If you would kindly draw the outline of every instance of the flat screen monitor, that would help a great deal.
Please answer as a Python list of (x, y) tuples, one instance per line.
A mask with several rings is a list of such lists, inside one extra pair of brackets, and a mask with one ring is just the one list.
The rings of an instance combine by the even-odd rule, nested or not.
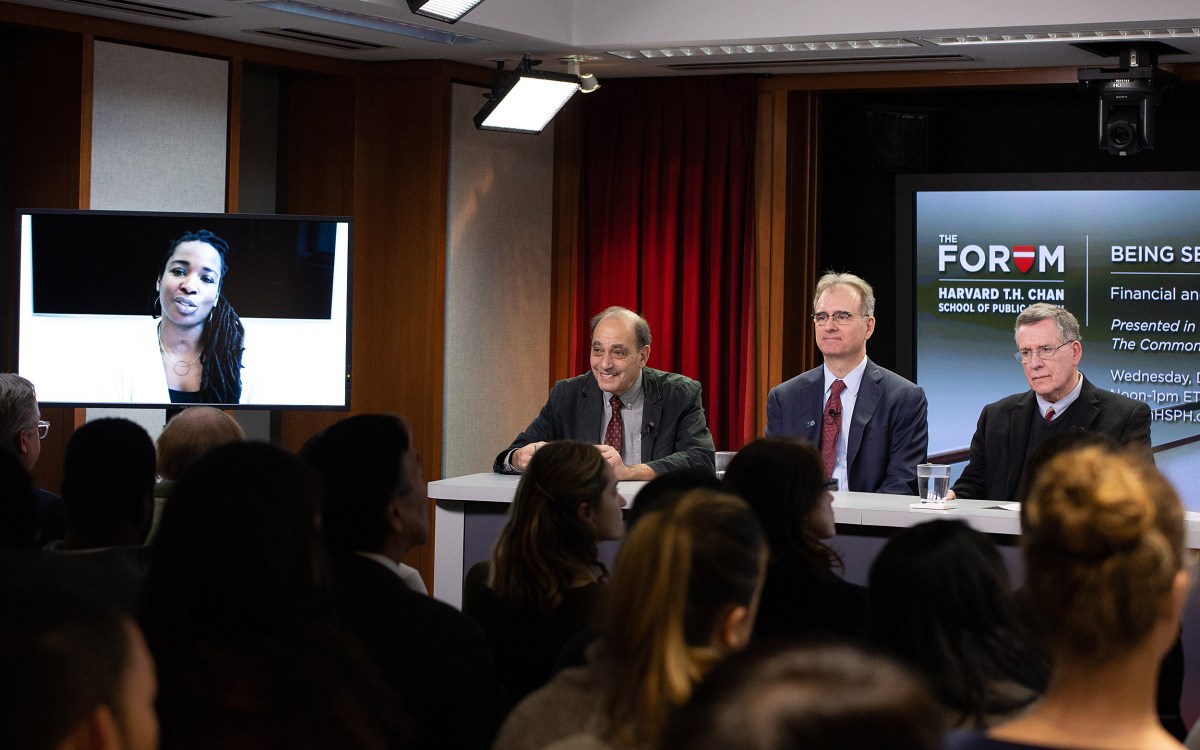
[[(17, 217), (18, 274), (17, 371), (35, 384), (40, 402), (47, 405), (167, 407), (199, 402), (229, 408), (288, 409), (346, 409), (350, 400), (350, 274), (352, 222), (345, 217), (36, 210), (21, 210)], [(194, 340), (197, 357), (178, 356)]]
[(1150, 404), (1156, 461), (1175, 482), (1190, 509), (1200, 510), (1200, 343), (1200, 173), (1091, 173), (1087, 174), (920, 175), (898, 178), (897, 221), (900, 257), (912, 262), (913, 370), (929, 401), (929, 455), (951, 460), (964, 459), (983, 406), (1002, 397), (1030, 389), (1020, 364), (1013, 359), (1015, 316), (1030, 303), (1043, 302), (1066, 307), (1079, 319), (1083, 349), (1080, 369), (1092, 384)]

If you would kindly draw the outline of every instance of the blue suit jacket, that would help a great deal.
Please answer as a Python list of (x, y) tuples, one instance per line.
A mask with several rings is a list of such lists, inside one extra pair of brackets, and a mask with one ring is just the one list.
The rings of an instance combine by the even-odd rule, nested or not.
[[(857, 397), (849, 433), (846, 455), (849, 490), (907, 495), (916, 495), (916, 466), (926, 460), (928, 447), (927, 402), (923, 389), (906, 379), (868, 360)], [(767, 436), (797, 436), (819, 449), (824, 402), (824, 372), (821, 366), (799, 375), (771, 389), (767, 401)]]
[[(643, 367), (642, 461), (658, 474), (689, 466), (714, 467), (714, 444), (708, 428), (702, 403), (700, 383), (684, 376)], [(511, 451), (534, 442), (570, 438), (593, 444), (602, 443), (604, 396), (590, 371), (581, 375), (559, 381), (552, 387), (548, 400), (537, 417), (509, 446), (497, 455), (492, 469), (497, 473), (511, 473), (504, 470), (505, 459)]]

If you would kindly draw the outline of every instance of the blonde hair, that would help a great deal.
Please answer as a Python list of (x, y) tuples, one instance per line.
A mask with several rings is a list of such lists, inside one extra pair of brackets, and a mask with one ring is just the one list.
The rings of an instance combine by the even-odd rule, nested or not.
[(724, 654), (711, 644), (715, 626), (731, 606), (751, 606), (762, 578), (767, 549), (761, 526), (749, 506), (738, 497), (709, 489), (697, 489), (686, 494), (676, 503), (643, 516), (625, 541), (617, 560), (609, 597), (600, 625), (601, 640), (621, 669), (621, 677), (608, 701), (608, 716), (614, 728), (628, 722), (634, 736), (618, 738), (625, 743), (657, 745), (671, 712), (688, 700), (695, 684)]
[(1057, 650), (1101, 662), (1142, 641), (1151, 631), (1176, 576), (1184, 563), (1183, 511), (1175, 490), (1153, 466), (1138, 456), (1095, 445), (1066, 452), (1048, 461), (1036, 476), (1022, 509), (1022, 543), (1031, 598), (1043, 615)]
[(520, 480), (503, 529), (493, 549), (488, 585), (502, 602), (514, 608), (533, 608), (547, 615), (561, 603), (564, 592), (582, 577), (595, 576), (603, 578), (607, 572), (597, 556), (597, 543), (594, 529), (579, 517), (578, 509), (581, 502), (596, 510), (606, 486), (605, 459), (595, 447), (576, 440), (563, 440), (548, 443), (535, 452)]

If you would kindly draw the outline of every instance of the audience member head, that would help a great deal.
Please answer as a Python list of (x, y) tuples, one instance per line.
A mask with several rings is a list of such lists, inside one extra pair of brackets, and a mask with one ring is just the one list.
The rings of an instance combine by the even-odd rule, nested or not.
[(154, 750), (158, 745), (158, 725), (154, 705), (156, 686), (153, 662), (137, 626), (116, 607), (70, 575), (75, 569), (58, 558), (5, 557), (0, 563), (0, 685), (0, 745), (8, 750), (61, 750), (65, 748), (100, 747), (129, 750)]
[(888, 541), (873, 563), (868, 577), (872, 632), (878, 644), (926, 678), (938, 700), (950, 711), (953, 726), (985, 726), (1028, 705), (1044, 688), (1049, 666), (1015, 611), (1008, 572), (997, 549), (987, 536), (959, 521), (936, 520), (901, 530)]
[(0, 373), (0, 444), (15, 454), (26, 470), (32, 469), (40, 454), (40, 441), (38, 423), (41, 417), (33, 384), (28, 380), (13, 373)]
[(398, 561), (413, 547), (426, 543), (429, 530), (428, 498), (419, 460), (407, 425), (395, 415), (373, 414), (349, 417), (322, 431), (305, 445), (301, 454), (320, 477), (324, 493), (322, 525), (326, 540), (332, 550), (340, 552), (381, 552)]
[(65, 512), (66, 546), (73, 549), (143, 543), (152, 516), (155, 475), (155, 449), (150, 437), (142, 427), (126, 419), (105, 418), (88, 422), (73, 433), (65, 453), (62, 492)]
[(174, 748), (284, 747), (301, 750), (341, 747), (394, 747), (402, 713), (377, 666), (336, 622), (329, 585), (328, 566), (319, 529), (320, 480), (306, 464), (286, 451), (266, 443), (234, 442), (213, 449), (191, 466), (179, 480), (164, 513), (144, 587), (141, 616), (152, 651), (159, 662), (162, 693), (158, 704), (165, 745)]
[(618, 555), (612, 585), (600, 624), (600, 638), (608, 653), (621, 667), (621, 677), (608, 705), (614, 727), (629, 723), (638, 736), (620, 739), (640, 745), (657, 743), (670, 712), (688, 699), (693, 688), (713, 664), (727, 654), (745, 647), (752, 631), (767, 555), (766, 543), (760, 523), (746, 503), (731, 494), (704, 489), (690, 491), (672, 505), (647, 513), (633, 530)]
[(1039, 611), (1058, 658), (1101, 664), (1136, 647), (1149, 644), (1165, 653), (1177, 635), (1179, 618), (1187, 586), (1184, 558), (1183, 512), (1178, 496), (1168, 481), (1148, 461), (1128, 453), (1092, 446), (1064, 452), (1047, 461), (1033, 481), (1022, 507), (1023, 532), (1021, 539), (1026, 567), (1026, 586), (1032, 605)]
[(597, 556), (598, 541), (617, 540), (623, 536), (622, 508), (625, 502), (618, 493), (615, 475), (595, 446), (574, 440), (553, 441), (538, 449), (521, 477), (503, 529), (493, 550), (489, 584), (499, 598), (510, 605), (529, 607), (548, 612), (558, 606), (565, 591), (575, 585), (604, 577), (606, 571)]
[(695, 695), (672, 719), (661, 747), (695, 750), (721, 750), (734, 747), (753, 750), (934, 750), (941, 736), (936, 707), (918, 680), (886, 658), (865, 655), (849, 646), (836, 645), (817, 648), (791, 648), (741, 653), (718, 665), (696, 691)]
[(318, 528), (319, 480), (302, 461), (281, 449), (265, 443), (237, 442), (217, 447), (198, 460), (181, 477), (165, 510), (144, 586), (143, 618), (153, 645), (157, 637), (185, 638), (267, 631), (272, 625), (320, 617), (328, 608), (325, 555)]
[(690, 466), (660, 474), (645, 484), (637, 494), (633, 505), (626, 513), (627, 534), (645, 514), (672, 504), (689, 491), (695, 489), (702, 488), (721, 490), (726, 488), (709, 468)]
[(774, 559), (799, 556), (816, 572), (828, 571), (842, 560), (821, 541), (833, 537), (836, 531), (830, 493), (819, 454), (805, 443), (791, 437), (769, 437), (755, 440), (745, 446), (734, 456), (725, 473), (725, 483), (747, 501), (761, 519)]
[(36, 548), (39, 541), (39, 535), (37, 505), (29, 475), (16, 456), (6, 451), (0, 450), (0, 549), (25, 549)]
[(169, 421), (157, 440), (157, 473), (164, 480), (177, 481), (194, 461), (208, 451), (220, 445), (245, 439), (245, 433), (239, 424), (228, 414), (214, 407), (196, 406), (184, 409)]

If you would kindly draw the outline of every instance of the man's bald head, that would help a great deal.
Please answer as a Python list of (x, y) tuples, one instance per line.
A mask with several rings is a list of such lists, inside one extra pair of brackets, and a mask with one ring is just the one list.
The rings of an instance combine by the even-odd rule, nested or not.
[(245, 440), (244, 431), (230, 415), (216, 408), (204, 406), (195, 406), (184, 410), (170, 421), (157, 440), (157, 472), (164, 480), (176, 481), (193, 462), (213, 448), (228, 443)]

